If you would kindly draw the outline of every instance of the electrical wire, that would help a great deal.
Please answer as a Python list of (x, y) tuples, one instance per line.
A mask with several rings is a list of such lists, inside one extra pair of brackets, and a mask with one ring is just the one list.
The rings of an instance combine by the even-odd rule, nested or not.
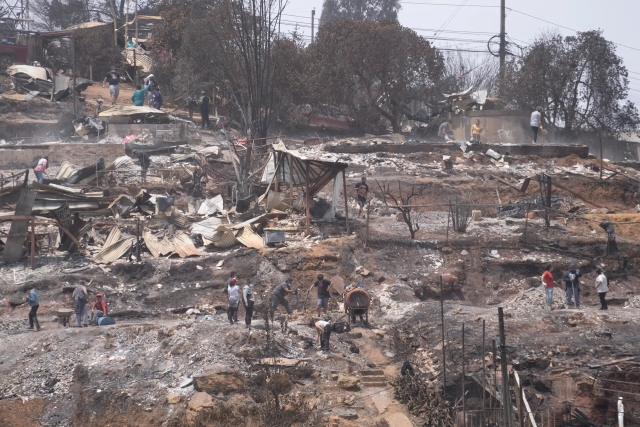
[(444, 28), (452, 21), (462, 8), (467, 2), (469, 0), (464, 0), (459, 6), (459, 7), (455, 9), (451, 16), (444, 22), (440, 28), (434, 35), (437, 39), (437, 37)]

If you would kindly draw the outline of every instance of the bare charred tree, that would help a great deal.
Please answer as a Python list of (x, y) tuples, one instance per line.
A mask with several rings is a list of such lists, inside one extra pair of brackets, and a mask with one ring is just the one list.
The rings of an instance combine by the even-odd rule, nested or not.
[(498, 88), (498, 80), (499, 64), (497, 59), (491, 56), (485, 59), (474, 56), (466, 55), (461, 52), (450, 52), (445, 58), (444, 64), (445, 64), (443, 75), (438, 84), (438, 90), (443, 93), (453, 93), (460, 92), (472, 87), (478, 90), (486, 89), (489, 96), (495, 96)]
[(398, 210), (402, 215), (404, 221), (407, 225), (410, 233), (411, 239), (414, 240), (416, 234), (420, 229), (419, 221), (422, 215), (415, 211), (411, 205), (411, 201), (416, 197), (422, 196), (426, 188), (424, 185), (411, 185), (410, 193), (402, 190), (402, 184), (399, 180), (397, 192), (391, 190), (390, 184), (382, 185), (376, 179), (376, 182), (386, 205), (391, 208)]
[(590, 128), (603, 129), (606, 134), (615, 136), (621, 132), (637, 130), (640, 120), (636, 106), (627, 97), (629, 90), (628, 72), (621, 57), (617, 55), (614, 44), (604, 39), (599, 31), (578, 32), (575, 36), (565, 37), (552, 33), (543, 35), (534, 41), (525, 51), (522, 57), (508, 67), (511, 103), (518, 108), (532, 110), (539, 106), (545, 108), (545, 120), (563, 136), (571, 138), (579, 132)]

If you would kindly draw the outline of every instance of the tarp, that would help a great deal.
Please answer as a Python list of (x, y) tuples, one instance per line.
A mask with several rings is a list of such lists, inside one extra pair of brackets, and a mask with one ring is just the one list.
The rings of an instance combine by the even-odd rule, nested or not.
[(125, 116), (141, 114), (155, 114), (166, 115), (167, 113), (157, 109), (151, 107), (145, 106), (138, 106), (118, 104), (108, 108), (104, 110), (99, 113), (99, 117)]

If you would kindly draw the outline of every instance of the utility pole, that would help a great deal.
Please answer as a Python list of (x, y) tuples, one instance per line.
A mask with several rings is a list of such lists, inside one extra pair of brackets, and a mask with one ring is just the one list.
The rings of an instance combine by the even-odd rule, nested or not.
[(135, 84), (137, 87), (138, 83), (138, 74), (137, 65), (136, 50), (139, 43), (138, 38), (139, 37), (138, 30), (138, 0), (135, 0), (135, 14), (134, 18), (135, 24), (135, 38), (136, 48), (134, 48), (134, 58), (135, 80)]
[(442, 361), (443, 383), (443, 396), (446, 396), (446, 364), (445, 343), (445, 339), (444, 316), (443, 291), (442, 280), (442, 276), (440, 276), (440, 300), (441, 322), (441, 327), (442, 349)]
[(511, 398), (509, 390), (509, 379), (507, 366), (506, 345), (504, 322), (503, 307), (498, 307), (499, 323), (500, 354), (501, 362), (502, 390), (502, 399), (504, 414), (504, 425), (507, 427), (512, 427), (511, 404)]
[(315, 8), (313, 8), (311, 14), (311, 43), (315, 42), (314, 41), (314, 36), (315, 18)]
[(506, 7), (506, 0), (501, 0), (500, 15), (500, 45), (499, 49), (500, 65), (500, 90), (501, 96), (505, 96), (505, 66), (506, 54), (505, 25), (506, 13), (505, 14)]

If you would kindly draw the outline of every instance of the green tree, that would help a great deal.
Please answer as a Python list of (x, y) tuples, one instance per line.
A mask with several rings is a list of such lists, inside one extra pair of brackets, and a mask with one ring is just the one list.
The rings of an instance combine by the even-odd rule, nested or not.
[(363, 127), (369, 129), (376, 124), (381, 116), (389, 120), (396, 132), (400, 131), (402, 116), (408, 112), (407, 103), (413, 99), (424, 99), (442, 74), (444, 67), (442, 55), (426, 40), (413, 31), (394, 22), (355, 21), (344, 19), (322, 26), (318, 32), (317, 41), (309, 47), (309, 75), (312, 86), (310, 92), (317, 100), (343, 108)]
[(367, 20), (378, 21), (398, 21), (398, 12), (401, 7), (399, 0), (324, 0), (322, 12), (320, 19), (320, 26), (336, 21), (343, 18), (359, 21)]

